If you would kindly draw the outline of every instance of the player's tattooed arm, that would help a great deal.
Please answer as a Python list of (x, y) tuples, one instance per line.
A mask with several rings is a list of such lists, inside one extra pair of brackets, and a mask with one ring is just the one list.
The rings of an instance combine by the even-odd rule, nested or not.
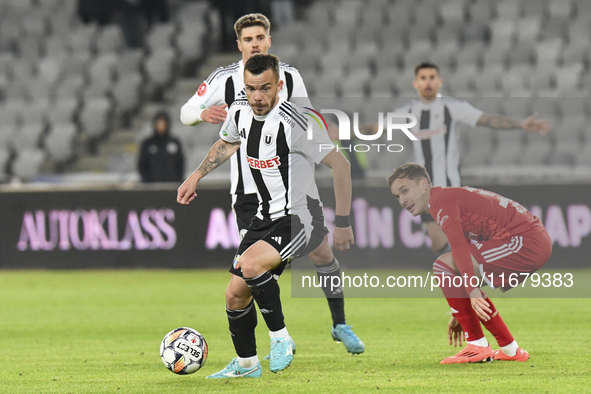
[(208, 154), (201, 164), (183, 183), (177, 190), (177, 202), (181, 204), (186, 205), (193, 201), (197, 195), (196, 192), (197, 185), (201, 178), (223, 163), (237, 151), (240, 145), (240, 142), (227, 142), (221, 139), (212, 146)]
[(501, 115), (484, 113), (482, 114), (477, 123), (477, 125), (488, 127), (495, 129), (516, 129), (522, 128), (522, 120), (516, 119)]
[(240, 145), (240, 142), (228, 142), (220, 139), (212, 146), (208, 154), (196, 171), (203, 177), (216, 168), (222, 164), (232, 156), (238, 149)]
[(476, 125), (484, 126), (496, 129), (522, 129), (527, 131), (545, 135), (552, 131), (553, 126), (550, 120), (544, 119), (537, 119), (537, 112), (525, 119), (516, 119), (496, 114), (485, 114), (487, 113), (481, 115)]

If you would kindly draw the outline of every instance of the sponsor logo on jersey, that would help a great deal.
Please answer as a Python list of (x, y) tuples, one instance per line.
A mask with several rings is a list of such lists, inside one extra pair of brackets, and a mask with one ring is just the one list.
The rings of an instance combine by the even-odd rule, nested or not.
[(198, 96), (203, 96), (206, 92), (207, 86), (205, 82), (203, 82), (199, 87), (197, 91)]
[(284, 120), (293, 128), (295, 128), (295, 122), (292, 121), (291, 117), (284, 112), (283, 111), (279, 111), (279, 116)]
[(442, 226), (443, 224), (449, 217), (450, 216), (446, 215), (441, 218), (440, 216), (442, 212), (442, 210), (441, 208), (437, 214), (437, 216), (436, 221), (439, 226)]
[(270, 169), (278, 167), (281, 164), (278, 156), (268, 159), (258, 159), (247, 156), (247, 161), (250, 167), (254, 169)]
[(444, 135), (447, 133), (447, 129), (445, 125), (441, 127), (433, 129), (428, 129), (415, 131), (414, 134), (418, 139), (425, 140), (429, 139), (434, 136), (440, 135)]

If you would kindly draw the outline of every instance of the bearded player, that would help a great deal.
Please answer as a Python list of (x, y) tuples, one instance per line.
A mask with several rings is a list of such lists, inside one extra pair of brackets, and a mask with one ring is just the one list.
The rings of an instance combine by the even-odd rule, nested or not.
[[(499, 288), (505, 292), (521, 282), (530, 274), (541, 268), (549, 259), (552, 249), (552, 242), (541, 221), (518, 203), (495, 193), (470, 187), (434, 187), (424, 166), (408, 163), (397, 168), (388, 180), (391, 191), (400, 204), (414, 216), (430, 212), (447, 237), (452, 251), (440, 256), (433, 265), (434, 274), (439, 280), (440, 287), (452, 310), (452, 317), (448, 325), (449, 344), (462, 344), (462, 330), (467, 340), (467, 346), (457, 354), (442, 360), (442, 364), (478, 362), (496, 360), (526, 361), (529, 357), (528, 352), (519, 347), (490, 299), (477, 286), (484, 280), (492, 289)], [(483, 334), (481, 323), (496, 339), (500, 349), (494, 352)], [(462, 277), (461, 286), (454, 285), (456, 276)], [(510, 286), (508, 278), (517, 276), (517, 280), (512, 279)]]
[[(201, 85), (197, 91), (181, 109), (181, 121), (186, 125), (197, 125), (203, 121), (215, 124), (226, 121), (228, 107), (236, 100), (245, 100), (247, 95), (244, 89), (244, 64), (255, 54), (267, 54), (271, 46), (270, 22), (262, 13), (244, 15), (236, 21), (234, 26), (237, 38), (237, 45), (243, 58), (238, 62), (215, 70)], [(232, 207), (235, 213), (239, 232), (243, 236), (256, 213), (259, 205), (254, 179), (251, 174), (244, 149), (238, 149), (237, 154), (231, 157), (231, 181)], [(327, 299), (332, 319), (331, 335), (334, 340), (343, 343), (347, 351), (353, 354), (364, 353), (365, 345), (346, 322), (344, 302), (344, 294), (341, 287), (332, 290), (329, 285), (323, 285), (322, 289)], [(302, 107), (311, 107), (305, 85), (297, 69), (284, 63), (280, 63), (279, 78), (284, 83), (279, 92), (280, 97)], [(320, 283), (329, 284), (332, 276), (341, 277), (340, 264), (332, 252), (327, 237), (309, 256), (316, 268)], [(349, 227), (349, 217), (336, 217), (335, 227)]]

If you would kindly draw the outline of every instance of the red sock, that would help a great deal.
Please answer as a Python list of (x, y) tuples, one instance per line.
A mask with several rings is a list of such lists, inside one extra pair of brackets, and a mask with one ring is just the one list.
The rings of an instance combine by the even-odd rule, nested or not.
[(492, 311), (492, 318), (486, 322), (482, 321), (482, 322), (485, 327), (495, 338), (500, 347), (506, 346), (513, 342), (514, 339), (506, 325), (490, 299), (486, 298), (485, 300), (489, 303), (489, 307)]
[(471, 306), (470, 298), (467, 295), (463, 283), (456, 279), (456, 284), (460, 284), (459, 288), (453, 285), (453, 278), (457, 275), (449, 266), (437, 259), (433, 266), (435, 276), (439, 277), (440, 281), (440, 287), (449, 305), (452, 309), (452, 312), (462, 327), (466, 336), (467, 341), (475, 341), (485, 337), (478, 317)]

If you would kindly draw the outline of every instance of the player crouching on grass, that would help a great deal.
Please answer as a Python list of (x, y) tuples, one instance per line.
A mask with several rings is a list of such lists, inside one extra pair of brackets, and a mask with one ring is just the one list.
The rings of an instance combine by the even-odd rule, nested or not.
[[(448, 325), (449, 344), (462, 345), (462, 333), (466, 334), (467, 346), (457, 354), (442, 360), (442, 364), (477, 362), (496, 360), (527, 361), (529, 353), (519, 347), (490, 299), (475, 284), (481, 284), (483, 279), (492, 289), (499, 288), (505, 292), (528, 277), (525, 273), (533, 273), (542, 267), (549, 259), (552, 249), (552, 242), (541, 221), (518, 203), (495, 193), (469, 187), (433, 187), (425, 167), (411, 162), (397, 168), (387, 180), (393, 194), (403, 208), (415, 216), (425, 213), (430, 213), (447, 236), (452, 250), (440, 256), (433, 265), (434, 275), (439, 278), (440, 287), (450, 306), (453, 315)], [(481, 322), (494, 336), (501, 349), (493, 352), (482, 331)], [(461, 285), (453, 280), (457, 276), (462, 277)], [(509, 283), (509, 276), (517, 278)]]

